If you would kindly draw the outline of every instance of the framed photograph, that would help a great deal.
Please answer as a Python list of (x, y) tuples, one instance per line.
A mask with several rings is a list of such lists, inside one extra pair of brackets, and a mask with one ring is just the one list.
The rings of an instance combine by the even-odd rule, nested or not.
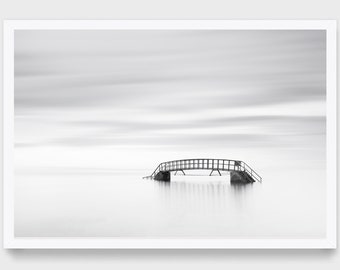
[(331, 20), (248, 20), (127, 20), (121, 21), (7, 20), (4, 26), (4, 248), (276, 248), (336, 248), (336, 22)]

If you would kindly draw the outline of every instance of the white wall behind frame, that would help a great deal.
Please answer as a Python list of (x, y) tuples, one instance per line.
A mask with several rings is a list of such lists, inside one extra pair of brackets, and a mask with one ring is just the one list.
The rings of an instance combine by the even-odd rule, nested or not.
[[(113, 250), (0, 250), (0, 264), (2, 269), (55, 269), (76, 267), (82, 269), (91, 269), (95, 266), (101, 269), (126, 269), (143, 268), (154, 269), (161, 268), (165, 269), (182, 268), (205, 269), (209, 267), (216, 269), (248, 269), (249, 267), (263, 269), (269, 269), (274, 267), (278, 269), (294, 268), (321, 269), (338, 269), (340, 265), (340, 252), (336, 250), (217, 250), (206, 251), (202, 250), (170, 250), (125, 250), (119, 251)], [(335, 19), (340, 20), (340, 2), (323, 0), (307, 1), (286, 0), (281, 2), (268, 0), (250, 1), (239, 0), (233, 3), (229, 1), (195, 1), (175, 0), (166, 2), (153, 0), (141, 1), (133, 0), (117, 1), (101, 0), (95, 1), (65, 0), (53, 1), (33, 0), (29, 1), (9, 0), (2, 0), (0, 6), (1, 20), (6, 19)], [(0, 75), (2, 79), (2, 69)]]

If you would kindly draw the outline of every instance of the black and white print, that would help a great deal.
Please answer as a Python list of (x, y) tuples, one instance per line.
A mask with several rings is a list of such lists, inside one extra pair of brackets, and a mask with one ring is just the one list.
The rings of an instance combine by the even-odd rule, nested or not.
[[(15, 237), (130, 237), (263, 238), (321, 238), (326, 236), (326, 30), (15, 30), (15, 152)], [(221, 159), (245, 161), (261, 176), (262, 181), (248, 184), (234, 184), (230, 182), (231, 173), (227, 171), (215, 172), (200, 170), (171, 173), (171, 182), (146, 179), (161, 162), (187, 159)]]

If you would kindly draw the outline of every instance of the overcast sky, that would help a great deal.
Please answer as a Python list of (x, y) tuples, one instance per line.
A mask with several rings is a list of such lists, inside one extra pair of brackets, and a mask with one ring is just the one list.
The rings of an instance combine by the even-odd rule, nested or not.
[(15, 126), (16, 166), (67, 166), (82, 167), (86, 166), (124, 168), (129, 166), (131, 159), (139, 162), (141, 169), (148, 164), (154, 168), (159, 162), (176, 158), (199, 157), (220, 157), (250, 160), (260, 166), (263, 158), (258, 150), (276, 153), (282, 150), (286, 160), (299, 154), (300, 159), (324, 161), (326, 117), (326, 31), (302, 30), (287, 31), (185, 30), (137, 30), (98, 30), (92, 31), (50, 30), (46, 31), (30, 30), (15, 30)]

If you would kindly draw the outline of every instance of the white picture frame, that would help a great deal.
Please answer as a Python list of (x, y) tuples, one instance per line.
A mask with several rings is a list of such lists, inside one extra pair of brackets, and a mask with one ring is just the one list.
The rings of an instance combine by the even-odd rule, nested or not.
[[(336, 134), (336, 21), (332, 20), (96, 20), (6, 20), (4, 24), (4, 84), (3, 89), (4, 105), (4, 165), (3, 182), (4, 192), (3, 197), (4, 207), (3, 211), (4, 217), (3, 246), (7, 249), (23, 248), (27, 249), (38, 248), (49, 248), (106, 249), (110, 248), (121, 249), (292, 249), (332, 249), (336, 248), (336, 158), (337, 143)], [(14, 139), (14, 31), (19, 30), (27, 30), (29, 29), (87, 30), (113, 29), (193, 29), (260, 30), (312, 30), (317, 29), (326, 31), (327, 41), (327, 233), (325, 238), (319, 239), (197, 239), (189, 238), (185, 239), (155, 238), (150, 239), (142, 238), (91, 238), (23, 237), (14, 237), (14, 166), (13, 161)]]

